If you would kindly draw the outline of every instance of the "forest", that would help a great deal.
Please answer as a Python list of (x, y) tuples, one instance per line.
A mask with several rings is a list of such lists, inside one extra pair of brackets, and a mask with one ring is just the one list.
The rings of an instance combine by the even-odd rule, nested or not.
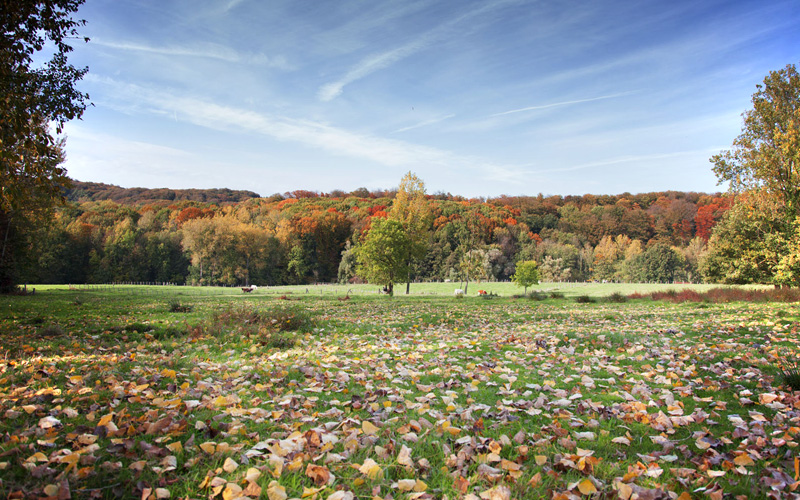
[[(54, 220), (35, 229), (22, 283), (91, 283), (140, 282), (206, 285), (270, 285), (361, 281), (355, 251), (375, 220), (388, 218), (397, 198), (397, 189), (371, 192), (364, 188), (348, 193), (338, 191), (323, 193), (299, 190), (262, 198), (248, 191), (204, 190), (130, 189), (76, 181), (64, 192), (65, 202), (57, 209)], [(711, 231), (731, 206), (731, 195), (671, 191), (639, 194), (564, 196), (504, 196), (487, 199), (469, 199), (444, 193), (423, 194), (424, 250), (401, 281), (509, 280), (519, 260), (536, 260), (542, 281), (661, 281), (698, 282), (713, 278), (702, 265)]]

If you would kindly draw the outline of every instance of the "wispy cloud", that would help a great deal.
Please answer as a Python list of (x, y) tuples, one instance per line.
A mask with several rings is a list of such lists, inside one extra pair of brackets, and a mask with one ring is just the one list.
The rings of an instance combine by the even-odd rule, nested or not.
[(252, 133), (267, 136), (280, 141), (297, 143), (325, 150), (331, 153), (369, 160), (382, 165), (393, 166), (422, 164), (446, 167), (466, 164), (478, 164), (477, 160), (447, 151), (408, 142), (353, 132), (316, 121), (260, 113), (175, 94), (95, 76), (92, 81), (114, 88), (111, 93), (118, 101), (106, 104), (127, 113), (146, 113), (175, 116), (180, 120), (189, 122), (209, 129)]
[(562, 167), (546, 169), (539, 169), (527, 170), (533, 174), (552, 173), (574, 171), (579, 170), (600, 168), (630, 163), (636, 163), (643, 164), (660, 160), (696, 157), (701, 156), (706, 157), (710, 154), (716, 153), (720, 149), (701, 149), (703, 150), (680, 151), (675, 152), (644, 155), (627, 155), (591, 162), (584, 163)]
[(411, 130), (424, 127), (441, 122), (447, 120), (456, 116), (455, 114), (449, 114), (444, 116), (430, 119), (417, 123), (413, 125), (401, 128), (394, 131), (393, 133), (400, 133)]
[(108, 41), (93, 38), (91, 43), (104, 47), (119, 50), (169, 56), (203, 58), (218, 60), (231, 63), (242, 63), (269, 67), (286, 70), (292, 69), (285, 57), (281, 56), (270, 57), (264, 54), (243, 54), (223, 45), (208, 43), (200, 43), (194, 44), (190, 47), (178, 46), (154, 46), (140, 43)]
[(489, 117), (494, 117), (501, 116), (535, 110), (539, 110), (590, 102), (617, 98), (635, 93), (638, 91), (627, 91), (624, 92), (590, 98), (581, 99), (557, 102), (548, 104), (531, 106), (514, 109), (489, 115)]
[(321, 86), (318, 92), (319, 99), (323, 101), (329, 101), (342, 94), (344, 87), (375, 72), (386, 68), (412, 55), (425, 49), (448, 35), (453, 28), (466, 21), (509, 5), (520, 3), (520, 0), (502, 0), (493, 2), (472, 10), (448, 21), (422, 34), (415, 39), (403, 45), (388, 51), (370, 56), (364, 59), (352, 68), (340, 79)]

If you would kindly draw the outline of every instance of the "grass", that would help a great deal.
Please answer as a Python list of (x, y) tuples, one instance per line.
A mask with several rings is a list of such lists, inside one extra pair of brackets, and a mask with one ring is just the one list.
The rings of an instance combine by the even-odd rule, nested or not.
[[(146, 489), (172, 497), (233, 497), (240, 487), (255, 497), (279, 496), (300, 497), (311, 489), (324, 500), (341, 488), (363, 498), (413, 498), (417, 492), (436, 498), (459, 498), (470, 494), (492, 498), (619, 497), (631, 489), (651, 498), (666, 490), (695, 497), (699, 491), (762, 498), (791, 493), (798, 422), (793, 408), (797, 397), (784, 375), (797, 355), (800, 308), (794, 303), (671, 303), (642, 298), (619, 303), (623, 287), (590, 285), (561, 290), (536, 289), (537, 300), (510, 298), (518, 289), (493, 290), (485, 283), (479, 288), (498, 295), (490, 300), (471, 295), (455, 301), (450, 293), (389, 297), (354, 293), (344, 302), (334, 293), (305, 294), (301, 289), (262, 290), (249, 294), (189, 294), (185, 288), (163, 289), (75, 291), (37, 286), (36, 296), (0, 298), (0, 436), (0, 496), (49, 496), (66, 485), (72, 496), (142, 498)], [(184, 312), (171, 312), (170, 303), (193, 306)], [(584, 294), (591, 302), (575, 303)]]

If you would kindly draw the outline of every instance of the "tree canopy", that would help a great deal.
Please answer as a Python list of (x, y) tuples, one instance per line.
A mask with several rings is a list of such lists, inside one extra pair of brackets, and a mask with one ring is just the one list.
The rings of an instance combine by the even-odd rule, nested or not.
[[(60, 165), (63, 161), (63, 143), (51, 133), (50, 125), (54, 123), (56, 133), (60, 133), (67, 121), (80, 117), (85, 110), (88, 96), (75, 88), (75, 84), (85, 75), (87, 69), (78, 69), (67, 62), (67, 54), (72, 50), (69, 41), (78, 37), (78, 29), (86, 22), (70, 18), (85, 0), (0, 0), (0, 232), (2, 249), (0, 253), (0, 291), (13, 290), (16, 271), (24, 252), (26, 219), (51, 206), (68, 182), (65, 171)], [(34, 55), (51, 46), (55, 49), (52, 58), (41, 67), (34, 67)]]
[(800, 75), (794, 65), (790, 64), (783, 69), (769, 73), (752, 97), (753, 108), (745, 112), (742, 133), (734, 140), (732, 149), (711, 157), (714, 164), (713, 170), (721, 182), (728, 181), (735, 192), (762, 187), (782, 200), (791, 219), (800, 215)]

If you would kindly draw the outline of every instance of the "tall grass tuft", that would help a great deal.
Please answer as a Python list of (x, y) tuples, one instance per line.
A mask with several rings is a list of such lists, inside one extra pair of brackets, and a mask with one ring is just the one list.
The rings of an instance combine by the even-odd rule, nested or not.
[(800, 390), (800, 365), (797, 359), (795, 358), (781, 366), (780, 370), (780, 374), (784, 384), (788, 385), (794, 392)]

